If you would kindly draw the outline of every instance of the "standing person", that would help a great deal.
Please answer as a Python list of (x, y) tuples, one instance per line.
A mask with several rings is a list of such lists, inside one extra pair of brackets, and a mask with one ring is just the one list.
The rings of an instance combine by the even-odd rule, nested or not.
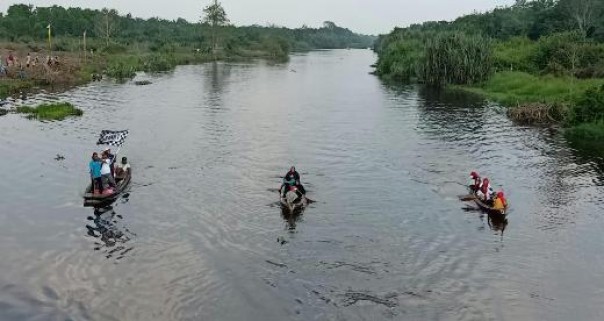
[(35, 55), (35, 57), (33, 61), (33, 64), (31, 65), (35, 66), (39, 63), (39, 59), (38, 55)]
[(91, 186), (93, 195), (97, 188), (101, 195), (103, 191), (103, 185), (102, 180), (101, 169), (102, 165), (97, 153), (95, 151), (92, 155), (92, 159), (89, 164), (89, 168), (91, 177)]
[(26, 67), (28, 68), (30, 67), (31, 59), (30, 53), (28, 52), (26, 59)]
[(110, 163), (111, 175), (115, 177), (114, 169), (114, 165), (116, 161), (116, 158), (114, 154), (112, 154), (111, 149), (108, 147), (104, 149), (102, 154), (105, 155), (107, 155), (107, 157), (110, 161)]
[(111, 172), (111, 168), (110, 161), (108, 158), (106, 153), (103, 153), (102, 157), (101, 168), (101, 175), (103, 182), (103, 184), (107, 184), (111, 187), (115, 188), (116, 184)]

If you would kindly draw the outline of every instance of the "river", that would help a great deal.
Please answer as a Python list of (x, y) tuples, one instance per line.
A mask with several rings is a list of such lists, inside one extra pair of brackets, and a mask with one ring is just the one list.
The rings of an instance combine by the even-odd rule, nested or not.
[[(440, 93), (413, 86), (388, 85), (369, 73), (376, 58), (369, 50), (336, 50), (294, 55), (288, 63), (222, 63), (179, 67), (172, 73), (139, 76), (153, 82), (147, 86), (98, 82), (57, 94), (38, 94), (33, 101), (64, 99), (84, 110), (84, 116), (59, 122), (37, 122), (12, 113), (0, 118), (0, 170), (4, 173), (0, 185), (0, 320), (569, 320), (600, 320), (604, 318), (604, 263), (603, 168), (601, 159), (574, 151), (557, 130), (514, 125), (497, 106), (463, 94)], [(129, 157), (135, 175), (129, 192), (109, 208), (96, 211), (82, 206), (81, 192), (87, 183), (87, 163), (100, 129), (130, 129), (130, 135), (120, 155)], [(493, 221), (459, 200), (472, 170), (477, 170), (506, 191), (511, 207), (506, 225)], [(296, 218), (284, 217), (276, 204), (280, 175), (295, 164), (314, 203)]]

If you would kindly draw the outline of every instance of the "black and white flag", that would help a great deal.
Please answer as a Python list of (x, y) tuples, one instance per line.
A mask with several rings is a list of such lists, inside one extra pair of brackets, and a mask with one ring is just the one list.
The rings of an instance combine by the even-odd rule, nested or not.
[(109, 130), (103, 130), (100, 135), (100, 137), (97, 143), (97, 145), (109, 145), (118, 147), (122, 145), (127, 137), (129, 132), (128, 131), (128, 130), (117, 131)]

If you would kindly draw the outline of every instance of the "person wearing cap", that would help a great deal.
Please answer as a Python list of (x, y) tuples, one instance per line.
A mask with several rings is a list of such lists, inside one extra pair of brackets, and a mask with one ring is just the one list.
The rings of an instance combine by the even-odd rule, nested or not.
[(115, 171), (115, 175), (118, 180), (123, 179), (128, 175), (130, 174), (130, 165), (128, 162), (126, 157), (122, 157), (121, 163), (117, 164)]

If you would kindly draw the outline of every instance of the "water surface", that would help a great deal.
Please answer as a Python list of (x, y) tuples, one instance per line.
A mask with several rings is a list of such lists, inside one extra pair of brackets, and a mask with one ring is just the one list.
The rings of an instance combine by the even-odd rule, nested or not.
[[(60, 94), (40, 94), (35, 100), (66, 99), (84, 110), (84, 116), (60, 122), (35, 122), (13, 114), (0, 118), (0, 169), (4, 174), (0, 184), (0, 320), (571, 320), (600, 320), (604, 317), (603, 180), (601, 159), (575, 152), (557, 130), (516, 126), (497, 107), (464, 95), (433, 92), (418, 87), (390, 86), (369, 74), (375, 57), (370, 51), (342, 50), (295, 55), (288, 64), (250, 63), (223, 63), (179, 67), (172, 73), (148, 76), (153, 85), (95, 83)], [(130, 193), (107, 209), (82, 208), (81, 193), (87, 182), (87, 162), (100, 129), (130, 129), (131, 134), (122, 152), (132, 163), (134, 175)], [(458, 200), (471, 170), (478, 170), (506, 191), (511, 204), (508, 225), (493, 221)], [(287, 167), (295, 163), (311, 196), (317, 202), (296, 218), (283, 217), (274, 191)]]

